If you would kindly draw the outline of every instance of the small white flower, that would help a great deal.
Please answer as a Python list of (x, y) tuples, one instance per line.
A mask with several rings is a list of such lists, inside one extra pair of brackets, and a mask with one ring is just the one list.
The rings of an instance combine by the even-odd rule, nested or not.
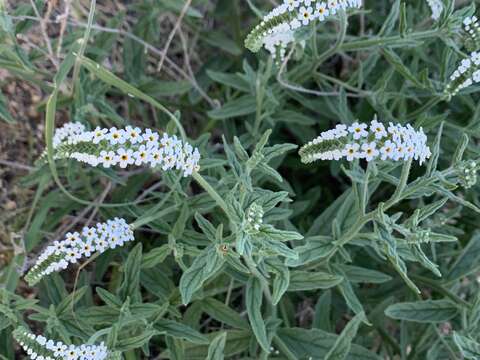
[(328, 18), (329, 12), (329, 11), (325, 2), (317, 2), (316, 5), (315, 17), (319, 19), (320, 21), (324, 21), (327, 16)]
[(284, 3), (288, 6), (288, 10), (291, 11), (292, 11), (299, 6), (300, 2), (301, 1), (295, 0), (285, 0)]
[(346, 157), (348, 161), (352, 161), (355, 159), (359, 158), (359, 153), (360, 145), (356, 143), (351, 143), (353, 144), (347, 144), (343, 152), (344, 156)]
[(128, 149), (120, 148), (117, 152), (116, 160), (121, 168), (125, 168), (129, 165), (133, 164), (134, 163), (133, 152), (131, 149)]
[(108, 131), (108, 129), (103, 129), (99, 127), (97, 127), (93, 132), (92, 142), (95, 144), (99, 144), (98, 143), (106, 138), (106, 135)]
[(458, 71), (462, 74), (464, 73), (470, 68), (471, 64), (471, 60), (469, 59), (463, 59), (461, 62), (461, 64), (458, 69)]
[(299, 11), (298, 19), (301, 21), (303, 25), (308, 25), (312, 18), (313, 12), (313, 10), (311, 6), (306, 7), (302, 6)]
[(472, 78), (475, 83), (476, 83), (480, 82), (480, 70), (476, 70), (472, 75)]
[(370, 131), (375, 134), (375, 138), (378, 140), (383, 138), (383, 137), (387, 136), (387, 132), (384, 125), (380, 123), (376, 120), (373, 120), (371, 123), (370, 127)]
[(148, 162), (149, 162), (151, 167), (154, 167), (162, 163), (163, 159), (163, 149), (153, 149), (153, 150), (149, 152)]
[(135, 161), (135, 165), (139, 166), (147, 162), (149, 157), (149, 153), (150, 153), (144, 145), (141, 145), (137, 151), (133, 153), (133, 156)]
[(364, 143), (361, 148), (365, 157), (366, 161), (371, 161), (378, 156), (379, 152), (376, 148), (376, 143), (374, 142), (370, 142), (372, 143)]
[(75, 264), (81, 258), (81, 254), (80, 251), (76, 248), (71, 248), (67, 250), (66, 251), (65, 260), (70, 263)]
[(46, 345), (47, 339), (44, 337), (40, 335), (38, 335), (36, 339), (37, 343), (42, 346)]
[(130, 143), (135, 144), (142, 141), (143, 139), (143, 137), (141, 133), (141, 129), (137, 127), (135, 128), (130, 127), (132, 126), (127, 126), (125, 129), (125, 133), (126, 141), (127, 139)]
[(380, 150), (381, 156), (381, 160), (391, 159), (393, 156), (395, 149), (395, 144), (389, 140), (388, 140), (384, 143), (383, 147)]
[(158, 147), (159, 134), (156, 132), (154, 132), (150, 129), (146, 129), (143, 135), (143, 139), (147, 142), (147, 147)]
[(80, 240), (80, 234), (77, 232), (72, 232), (74, 233), (68, 232), (66, 235), (66, 245), (68, 246), (72, 246)]
[(298, 20), (298, 18), (294, 18), (296, 19), (291, 20), (290, 25), (291, 29), (294, 30), (295, 30), (301, 27), (302, 24), (301, 21)]
[(100, 163), (104, 166), (102, 167), (108, 168), (112, 166), (116, 165), (117, 161), (116, 160), (116, 156), (114, 152), (112, 151), (106, 151), (104, 150), (100, 152)]
[(405, 148), (404, 144), (400, 143), (396, 143), (396, 147), (393, 154), (393, 159), (397, 161), (405, 158)]
[(480, 52), (475, 51), (471, 53), (470, 56), (471, 61), (476, 65), (480, 65)]
[(349, 132), (352, 134), (354, 139), (357, 140), (363, 137), (367, 137), (368, 135), (368, 131), (366, 131), (367, 126), (368, 127), (367, 125), (368, 124), (355, 122), (348, 128)]
[(335, 15), (337, 11), (339, 8), (338, 0), (329, 0), (328, 2), (328, 6), (329, 12), (330, 14)]
[(126, 140), (125, 135), (125, 131), (121, 129), (117, 129), (114, 127), (110, 129), (108, 134), (107, 135), (107, 139), (111, 142), (109, 143), (113, 145), (120, 144), (124, 144)]
[(81, 253), (86, 257), (90, 257), (93, 252), (95, 252), (95, 247), (92, 240), (88, 240), (84, 242), (81, 248)]

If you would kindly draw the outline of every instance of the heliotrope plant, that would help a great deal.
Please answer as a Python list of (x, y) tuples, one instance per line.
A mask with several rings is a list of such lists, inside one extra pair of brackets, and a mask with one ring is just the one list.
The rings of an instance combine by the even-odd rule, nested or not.
[(360, 8), (362, 5), (362, 0), (331, 0), (327, 1), (313, 0), (285, 0), (282, 4), (270, 11), (254, 29), (250, 32), (245, 41), (245, 46), (253, 52), (257, 52), (263, 47), (271, 53), (273, 58), (277, 63), (283, 61), (286, 51), (286, 47), (295, 40), (295, 31), (303, 27), (308, 25), (313, 21), (317, 21), (322, 22), (342, 11), (352, 8)]
[(404, 125), (390, 123), (386, 126), (375, 119), (369, 123), (362, 123), (356, 122), (350, 125), (339, 124), (334, 129), (323, 132), (318, 137), (302, 147), (299, 152), (302, 162), (309, 163), (319, 160), (339, 160), (344, 158), (350, 161), (357, 159), (364, 159), (367, 161), (372, 161), (377, 159), (397, 161), (406, 160), (411, 158), (419, 161), (421, 165), (432, 154), (427, 144), (427, 138), (422, 128), (415, 130), (410, 124)]
[(462, 59), (457, 67), (451, 75), (444, 91), (445, 95), (449, 97), (455, 96), (458, 92), (472, 85), (480, 82), (480, 28), (477, 16), (468, 16), (463, 19), (464, 41), (465, 48), (471, 53), (466, 58)]
[[(165, 171), (174, 169), (179, 170), (186, 176), (190, 175), (195, 171), (199, 171), (200, 152), (189, 144), (180, 140), (175, 136), (170, 136), (165, 133), (162, 135), (150, 129), (141, 130), (140, 128), (128, 126), (122, 130), (114, 127), (109, 129), (97, 127), (94, 131), (87, 131), (84, 125), (80, 123), (68, 123), (56, 130), (53, 139), (54, 159), (73, 159), (91, 166), (101, 166), (105, 168), (116, 166), (123, 168), (133, 165), (139, 166), (146, 165), (152, 168), (160, 167)], [(40, 158), (45, 161), (46, 153)]]
[(121, 354), (110, 352), (104, 343), (97, 345), (81, 344), (83, 345), (67, 345), (60, 341), (53, 341), (41, 335), (35, 335), (30, 332), (24, 327), (18, 327), (13, 333), (15, 340), (19, 343), (22, 348), (32, 360), (114, 360), (121, 359)]
[(132, 228), (124, 219), (116, 218), (103, 223), (99, 223), (95, 226), (91, 227), (84, 227), (81, 232), (71, 232), (67, 233), (64, 240), (55, 242), (45, 248), (25, 277), (25, 280), (32, 286), (39, 282), (43, 277), (55, 272), (64, 270), (71, 264), (75, 264), (83, 258), (88, 258), (96, 253), (101, 254), (107, 250), (122, 246), (126, 243), (134, 240), (134, 236)]

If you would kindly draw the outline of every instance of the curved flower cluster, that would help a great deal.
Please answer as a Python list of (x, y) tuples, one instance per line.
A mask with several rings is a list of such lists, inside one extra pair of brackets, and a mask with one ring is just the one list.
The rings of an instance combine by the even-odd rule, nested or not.
[(28, 355), (30, 359), (37, 360), (103, 360), (117, 358), (119, 357), (109, 352), (103, 342), (99, 345), (82, 345), (78, 346), (72, 345), (67, 345), (59, 341), (55, 342), (40, 335), (36, 336), (22, 327), (16, 329), (13, 334), (14, 337), (23, 349)]
[(257, 203), (253, 203), (248, 209), (246, 213), (246, 219), (248, 226), (249, 231), (255, 233), (259, 231), (261, 226), (263, 223), (264, 210), (263, 210), (262, 206), (258, 205)]
[(79, 123), (68, 123), (55, 131), (53, 145), (55, 151), (54, 158), (59, 159), (70, 158), (94, 166), (102, 166), (106, 168), (119, 165), (122, 169), (132, 165), (148, 165), (153, 168), (159, 166), (165, 171), (173, 169), (181, 170), (184, 176), (190, 175), (195, 171), (199, 170), (200, 155), (198, 149), (180, 140), (175, 136), (169, 136), (165, 133), (162, 137), (156, 132), (149, 129), (143, 131), (139, 128), (128, 126), (124, 129), (111, 128), (107, 129), (98, 127), (92, 131), (85, 131), (85, 127)]
[(288, 44), (294, 41), (294, 34), (296, 30), (303, 26), (307, 26), (311, 21), (317, 20), (321, 22), (325, 21), (329, 17), (334, 15), (340, 10), (345, 10), (348, 8), (360, 8), (362, 5), (362, 0), (330, 0), (326, 1), (316, 0), (284, 0), (284, 3), (275, 8), (263, 18), (260, 24), (255, 27), (246, 38), (245, 42), (245, 46), (253, 52), (259, 51), (264, 46), (271, 54), (275, 61), (282, 61), (284, 57), (286, 48)]
[(53, 139), (53, 147), (55, 148), (59, 146), (63, 141), (80, 135), (86, 131), (85, 127), (82, 123), (76, 122), (74, 123), (66, 123), (63, 127), (56, 129)]
[(431, 18), (436, 21), (439, 19), (442, 13), (444, 8), (441, 0), (427, 0), (427, 2), (430, 8), (432, 13)]
[(134, 240), (133, 232), (131, 228), (124, 219), (116, 218), (105, 223), (100, 223), (93, 227), (84, 227), (81, 233), (75, 232), (66, 234), (66, 238), (62, 241), (56, 241), (51, 245), (47, 246), (34, 265), (25, 277), (26, 281), (31, 285), (36, 284), (43, 277), (55, 272), (63, 270), (71, 264), (77, 263), (83, 257), (88, 258), (94, 253), (102, 253), (109, 249), (113, 249), (122, 246), (127, 242)]
[(460, 64), (450, 77), (450, 81), (447, 85), (445, 89), (445, 93), (450, 96), (454, 96), (461, 90), (468, 87), (475, 83), (480, 83), (480, 52), (473, 51), (470, 55), (470, 57), (462, 60)]
[(478, 18), (475, 16), (470, 17), (466, 17), (463, 21), (464, 30), (467, 36), (465, 40), (465, 44), (466, 48), (470, 51), (474, 51), (480, 49), (480, 26), (478, 22)]
[(323, 132), (320, 136), (311, 141), (300, 149), (299, 153), (303, 163), (309, 163), (319, 160), (338, 160), (345, 158), (349, 161), (356, 159), (364, 159), (367, 161), (372, 161), (376, 159), (397, 161), (410, 159), (412, 158), (422, 163), (431, 156), (430, 150), (426, 143), (427, 138), (421, 127), (417, 132), (411, 125), (404, 126), (397, 124), (390, 123), (386, 126), (374, 119), (370, 124), (356, 122), (350, 126), (339, 124), (334, 129)]
[(455, 168), (455, 172), (459, 179), (462, 186), (467, 189), (473, 187), (477, 182), (477, 172), (479, 168), (479, 164), (473, 160), (465, 161), (458, 164)]

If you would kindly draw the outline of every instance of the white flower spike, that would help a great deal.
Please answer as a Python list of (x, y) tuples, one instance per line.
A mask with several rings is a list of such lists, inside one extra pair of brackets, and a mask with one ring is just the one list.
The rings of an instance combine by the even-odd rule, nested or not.
[(134, 240), (133, 232), (131, 228), (124, 219), (116, 218), (105, 223), (100, 223), (93, 227), (85, 227), (81, 232), (67, 233), (63, 241), (56, 241), (51, 245), (47, 246), (45, 250), (39, 256), (35, 264), (30, 270), (25, 277), (30, 286), (34, 285), (40, 281), (43, 277), (55, 272), (64, 270), (71, 264), (77, 263), (80, 259), (89, 257), (95, 253), (102, 253), (109, 249), (113, 249)]
[(450, 77), (449, 82), (446, 87), (444, 91), (446, 95), (451, 96), (456, 95), (459, 91), (468, 87), (472, 85), (480, 82), (480, 52), (475, 51), (471, 53), (469, 58), (462, 60), (457, 68)]
[(311, 141), (300, 149), (299, 153), (303, 163), (309, 163), (319, 160), (339, 160), (344, 157), (348, 161), (352, 161), (356, 159), (364, 159), (367, 161), (373, 161), (377, 159), (394, 161), (407, 160), (411, 158), (418, 160), (421, 164), (432, 155), (427, 143), (427, 138), (422, 128), (416, 130), (410, 125), (402, 126), (402, 125), (390, 123), (388, 127), (374, 119), (369, 124), (356, 122), (348, 127), (348, 132), (345, 125), (337, 125), (335, 129), (323, 132), (315, 139)]
[[(92, 166), (100, 166), (107, 168), (118, 166), (123, 169), (133, 165), (147, 165), (153, 167), (161, 166), (164, 171), (175, 169), (182, 171), (185, 177), (190, 175), (195, 171), (199, 171), (200, 154), (197, 148), (181, 141), (175, 136), (164, 134), (161, 140), (159, 134), (149, 129), (143, 131), (139, 128), (128, 126), (124, 129), (118, 129), (114, 127), (107, 129), (97, 128), (92, 131), (86, 131), (84, 125), (77, 123), (68, 123), (56, 130), (53, 139), (54, 159), (74, 159)], [(40, 159), (45, 160), (45, 153)]]
[(61, 342), (56, 342), (47, 339), (41, 335), (34, 335), (21, 326), (13, 332), (14, 339), (19, 343), (22, 348), (32, 360), (115, 360), (120, 359), (120, 354), (116, 352), (110, 352), (103, 342), (99, 345), (89, 345), (85, 344), (77, 346), (73, 345), (67, 345)]
[(245, 46), (253, 52), (257, 52), (263, 47), (271, 53), (273, 58), (277, 63), (281, 63), (284, 59), (286, 51), (286, 47), (295, 40), (295, 31), (303, 26), (308, 26), (314, 19), (322, 22), (334, 15), (341, 9), (345, 10), (349, 8), (359, 8), (363, 5), (361, 0), (331, 0), (327, 1), (317, 0), (285, 0), (282, 4), (270, 11), (256, 27), (250, 32), (245, 41)]

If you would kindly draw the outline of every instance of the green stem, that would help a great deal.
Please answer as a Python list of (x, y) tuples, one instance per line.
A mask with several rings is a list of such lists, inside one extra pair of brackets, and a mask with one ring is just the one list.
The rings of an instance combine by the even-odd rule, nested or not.
[(422, 114), (433, 107), (440, 102), (446, 98), (442, 96), (435, 96), (422, 106), (406, 116), (406, 120), (413, 120), (421, 114)]
[(438, 292), (454, 301), (456, 304), (460, 304), (463, 308), (464, 307), (468, 309), (471, 309), (471, 305), (466, 301), (461, 298), (449, 290), (445, 288), (441, 285), (430, 279), (421, 276), (415, 275), (411, 275), (412, 279), (416, 280), (425, 285), (430, 287)]
[(318, 56), (316, 60), (317, 62), (316, 66), (317, 68), (326, 60), (333, 55), (339, 50), (342, 49), (345, 40), (347, 27), (348, 27), (348, 18), (344, 10), (339, 12), (340, 29), (339, 36), (334, 46), (330, 48), (323, 53)]
[(340, 49), (344, 51), (355, 51), (364, 50), (372, 47), (379, 46), (388, 46), (405, 44), (410, 43), (411, 45), (411, 40), (419, 40), (441, 36), (441, 31), (436, 29), (434, 30), (430, 30), (412, 33), (405, 37), (402, 37), (401, 35), (363, 39), (346, 42), (341, 45)]
[(266, 84), (271, 74), (272, 64), (273, 66), (273, 61), (272, 57), (269, 57), (267, 63), (267, 67), (263, 76), (257, 76), (256, 83), (256, 114), (254, 126), (253, 131), (253, 135), (256, 136), (258, 135), (262, 119), (262, 110), (264, 101)]
[(227, 204), (221, 196), (215, 190), (198, 172), (194, 172), (192, 176), (202, 188), (204, 188), (211, 197), (216, 201), (218, 206), (224, 211), (228, 218), (230, 218), (229, 215), (228, 206)]
[(165, 216), (177, 210), (178, 209), (178, 205), (174, 205), (172, 206), (167, 208), (155, 214), (147, 216), (144, 216), (138, 219), (133, 223), (130, 225), (132, 229), (133, 230), (137, 229), (142, 226), (151, 222), (157, 219)]
[(80, 60), (83, 56), (85, 52), (87, 44), (89, 39), (94, 17), (96, 4), (96, 0), (92, 0), (91, 3), (88, 17), (87, 26), (82, 40), (77, 59), (75, 61), (72, 80), (72, 93), (74, 93), (77, 85), (80, 70), (81, 66), (81, 60)]
[(394, 193), (390, 199), (386, 202), (384, 207), (385, 211), (391, 207), (399, 201), (407, 185), (408, 179), (410, 172), (413, 159), (410, 158), (410, 159), (405, 162), (403, 166), (402, 171), (400, 178), (399, 183)]

